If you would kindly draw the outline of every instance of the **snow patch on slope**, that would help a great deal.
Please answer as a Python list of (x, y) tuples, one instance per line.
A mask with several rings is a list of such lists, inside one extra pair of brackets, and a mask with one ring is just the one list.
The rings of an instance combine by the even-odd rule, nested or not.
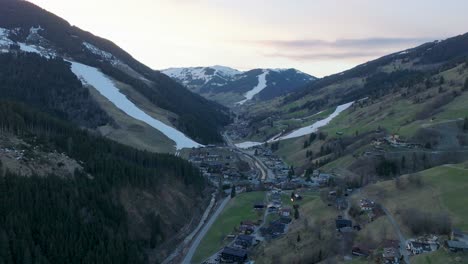
[(8, 49), (10, 45), (14, 44), (14, 42), (8, 38), (10, 32), (8, 29), (0, 28), (0, 49), (1, 49), (3, 53), (5, 49), (7, 53), (8, 52), (7, 49)]
[[(213, 80), (216, 76), (227, 81), (242, 73), (238, 70), (223, 66), (215, 65), (217, 66), (205, 67), (199, 67), (177, 68), (171, 68), (163, 70), (161, 72), (176, 80), (180, 82), (185, 86), (193, 88), (197, 86), (202, 86)], [(212, 85), (221, 86), (226, 83), (218, 83)], [(194, 80), (197, 84), (195, 85), (191, 85)]]
[(244, 95), (245, 99), (237, 103), (237, 104), (241, 105), (250, 100), (257, 94), (267, 87), (267, 84), (266, 77), (269, 72), (268, 70), (263, 70), (263, 73), (258, 76), (258, 84), (253, 89), (249, 91)]
[(123, 94), (119, 90), (110, 79), (97, 69), (80, 63), (71, 61), (72, 66), (71, 69), (74, 74), (84, 83), (86, 83), (94, 87), (98, 92), (109, 100), (118, 108), (130, 116), (145, 123), (158, 130), (173, 141), (175, 142), (177, 149), (197, 147), (201, 147), (202, 145), (194, 141), (186, 136), (181, 132), (174, 128), (169, 126), (145, 113), (134, 104)]
[(326, 118), (318, 121), (311, 125), (296, 130), (287, 135), (280, 137), (280, 140), (285, 139), (295, 138), (310, 134), (316, 132), (321, 127), (328, 125), (330, 122), (332, 120), (342, 112), (349, 108), (354, 102), (349, 102), (351, 103), (344, 104), (337, 107), (333, 113)]
[(85, 42), (83, 42), (83, 46), (92, 53), (101, 57), (102, 58), (110, 61), (115, 59), (115, 58), (111, 53), (107, 52), (104, 51), (89, 43)]
[(284, 136), (278, 137), (276, 136), (269, 140), (265, 142), (253, 142), (249, 141), (236, 144), (235, 145), (240, 148), (245, 149), (256, 146), (261, 145), (267, 142), (267, 143), (279, 141), (287, 139), (295, 138), (304, 136), (313, 133), (317, 132), (319, 128), (327, 125), (336, 117), (342, 112), (346, 110), (353, 105), (354, 102), (350, 102), (339, 106), (335, 110), (335, 111), (326, 118), (318, 121), (308, 126), (300, 128)]

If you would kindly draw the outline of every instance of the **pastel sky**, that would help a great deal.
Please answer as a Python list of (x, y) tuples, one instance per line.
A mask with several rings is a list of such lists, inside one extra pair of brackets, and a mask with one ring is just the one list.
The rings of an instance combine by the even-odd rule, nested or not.
[(319, 77), (339, 72), (378, 57), (437, 39), (441, 39), (468, 32), (467, 0), (461, 0), (265, 0), (81, 0), (77, 1), (59, 0), (29, 0), (41, 7), (62, 17), (78, 27), (113, 41), (136, 58), (154, 69), (164, 69), (169, 67), (223, 65), (243, 70), (255, 68), (295, 68)]

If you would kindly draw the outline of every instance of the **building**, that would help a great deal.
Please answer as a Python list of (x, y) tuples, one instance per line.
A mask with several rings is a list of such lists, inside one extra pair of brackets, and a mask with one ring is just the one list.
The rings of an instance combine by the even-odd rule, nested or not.
[(432, 252), (432, 249), (430, 244), (422, 242), (416, 241), (409, 241), (407, 247), (408, 250), (414, 255), (421, 254), (425, 252)]
[(291, 214), (291, 209), (289, 208), (282, 208), (280, 211), (280, 216), (285, 217), (289, 217)]
[(453, 240), (449, 240), (448, 242), (447, 240), (447, 247), (453, 252), (468, 252), (468, 244), (465, 243), (460, 241)]
[(254, 209), (259, 210), (263, 210), (265, 208), (265, 204), (261, 203), (258, 203), (254, 204)]
[(352, 255), (362, 257), (367, 257), (372, 253), (370, 249), (366, 246), (364, 245), (354, 245), (352, 249)]
[(362, 211), (372, 211), (375, 207), (375, 202), (368, 199), (361, 199), (360, 202), (360, 207)]
[(222, 252), (221, 255), (221, 259), (225, 262), (231, 262), (244, 263), (247, 259), (248, 255), (246, 250), (238, 248), (226, 247), (225, 247)]
[(452, 240), (447, 241), (447, 246), (451, 251), (456, 252), (460, 251), (464, 252), (468, 252), (468, 234), (461, 231), (462, 230), (457, 229), (453, 229), (451, 234), (451, 238)]
[(352, 230), (352, 222), (351, 220), (343, 219), (339, 219), (335, 220), (336, 225), (336, 229), (339, 230), (340, 230), (344, 228), (351, 228)]
[(451, 235), (451, 239), (454, 240), (460, 241), (465, 243), (468, 244), (468, 233), (465, 233), (458, 229), (453, 229)]
[(239, 235), (236, 239), (234, 245), (237, 247), (241, 248), (246, 249), (252, 246), (253, 245), (254, 237), (249, 235)]
[(388, 247), (390, 248), (384, 248), (382, 255), (383, 259), (385, 264), (399, 264), (401, 255), (399, 250), (398, 249), (393, 247)]

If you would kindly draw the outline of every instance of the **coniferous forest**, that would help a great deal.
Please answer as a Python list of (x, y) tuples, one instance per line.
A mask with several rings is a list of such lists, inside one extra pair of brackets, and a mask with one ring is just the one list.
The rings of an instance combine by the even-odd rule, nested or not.
[(118, 199), (118, 191), (123, 188), (132, 188), (154, 192), (160, 190), (162, 182), (173, 181), (180, 182), (188, 190), (192, 190), (199, 195), (204, 187), (204, 180), (197, 169), (186, 161), (168, 154), (158, 154), (137, 150), (102, 137), (80, 127), (93, 127), (109, 121), (108, 117), (90, 97), (87, 91), (69, 70), (67, 63), (62, 60), (49, 60), (33, 54), (0, 54), (0, 133), (16, 137), (40, 147), (43, 151), (63, 153), (80, 163), (84, 169), (76, 170), (73, 177), (68, 178), (58, 175), (25, 177), (6, 170), (0, 162), (0, 248), (0, 264), (22, 263), (146, 263), (145, 249), (156, 247), (165, 240), (160, 215), (153, 215), (150, 220), (151, 237), (147, 239), (132, 239), (129, 233), (127, 213)]

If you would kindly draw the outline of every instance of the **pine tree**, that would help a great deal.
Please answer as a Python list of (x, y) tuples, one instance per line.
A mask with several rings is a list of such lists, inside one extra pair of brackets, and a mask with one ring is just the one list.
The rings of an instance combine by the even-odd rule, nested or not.
[(231, 198), (234, 198), (236, 195), (236, 187), (233, 185), (231, 189)]

